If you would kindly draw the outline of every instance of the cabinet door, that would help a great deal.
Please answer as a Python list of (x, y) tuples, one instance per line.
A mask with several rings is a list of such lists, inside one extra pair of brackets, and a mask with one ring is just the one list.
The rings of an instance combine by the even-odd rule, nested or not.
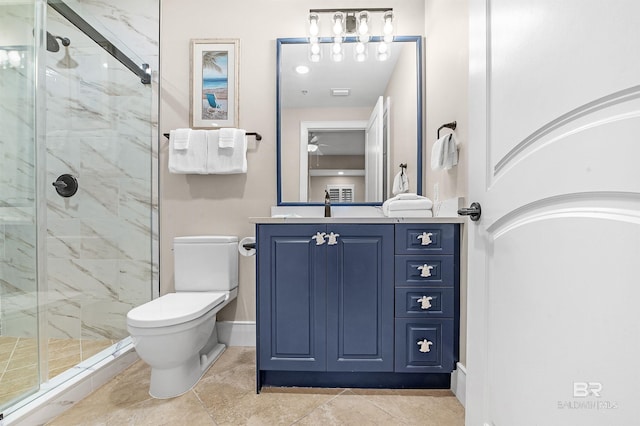
[(325, 337), (326, 333), (326, 244), (318, 246), (312, 237), (319, 231), (324, 232), (325, 225), (258, 225), (257, 273), (258, 361), (260, 370), (281, 370), (324, 371), (326, 367)]
[(339, 234), (336, 245), (327, 245), (327, 371), (393, 371), (394, 341), (394, 296), (393, 273), (394, 225), (336, 225), (328, 226), (327, 233)]

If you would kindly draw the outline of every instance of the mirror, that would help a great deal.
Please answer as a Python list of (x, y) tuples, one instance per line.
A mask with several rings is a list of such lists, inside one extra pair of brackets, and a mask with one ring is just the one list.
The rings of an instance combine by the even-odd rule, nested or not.
[[(343, 44), (344, 59), (340, 62), (332, 61), (329, 54), (332, 42), (330, 38), (321, 38), (322, 59), (318, 62), (309, 61), (309, 44), (306, 38), (277, 39), (277, 153), (278, 205), (323, 204), (325, 189), (329, 190), (334, 204), (378, 205), (393, 195), (391, 191), (394, 177), (400, 170), (399, 164), (405, 163), (411, 192), (422, 194), (422, 42), (421, 36), (397, 36), (389, 48), (389, 60), (379, 61), (376, 57), (376, 49), (381, 39), (373, 36), (367, 47), (367, 60), (358, 63), (355, 58), (356, 38), (348, 37)], [(308, 67), (305, 74), (295, 70), (301, 65)]]

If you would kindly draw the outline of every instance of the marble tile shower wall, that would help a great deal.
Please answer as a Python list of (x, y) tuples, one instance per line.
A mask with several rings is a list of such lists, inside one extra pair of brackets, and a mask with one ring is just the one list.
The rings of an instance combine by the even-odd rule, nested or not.
[[(102, 50), (57, 14), (51, 12), (47, 22), (51, 32), (71, 38), (70, 55), (79, 65), (73, 69), (59, 65), (65, 50), (47, 56), (47, 180), (52, 183), (60, 174), (69, 173), (77, 177), (80, 189), (74, 197), (61, 198), (51, 186), (47, 191), (47, 310), (48, 336), (54, 338), (97, 338), (120, 339), (127, 335), (125, 317), (127, 310), (151, 299), (151, 284), (157, 265), (152, 268), (152, 226), (157, 210), (153, 164), (157, 155), (152, 135), (157, 133), (157, 117), (153, 105), (155, 86), (142, 85), (138, 78)], [(129, 43), (147, 61), (156, 69), (158, 51), (157, 34), (158, 1), (153, 0), (144, 14), (127, 13), (129, 3), (137, 4), (146, 2), (119, 2), (128, 6), (119, 9), (116, 2), (79, 2), (84, 16), (88, 12), (96, 19), (110, 20), (105, 26), (117, 31), (121, 42)], [(140, 42), (141, 34), (135, 30), (138, 21), (142, 27), (148, 22), (155, 22), (156, 29), (145, 34), (146, 45)]]

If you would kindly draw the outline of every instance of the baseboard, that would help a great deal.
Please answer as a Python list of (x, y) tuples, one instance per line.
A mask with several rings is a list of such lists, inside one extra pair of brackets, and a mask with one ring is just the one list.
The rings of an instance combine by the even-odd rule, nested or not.
[(456, 363), (456, 370), (453, 371), (451, 381), (451, 389), (458, 399), (464, 408), (465, 407), (466, 397), (466, 368), (460, 363)]
[(219, 342), (226, 344), (228, 346), (256, 346), (256, 323), (253, 321), (217, 321), (217, 328)]
[[(25, 398), (26, 404), (7, 415), (0, 424), (6, 426), (13, 425), (30, 426), (41, 425), (47, 423), (96, 390), (139, 359), (132, 345), (129, 340), (126, 345), (115, 352), (87, 368), (82, 368), (81, 364), (42, 385), (41, 390), (32, 396)], [(65, 381), (65, 376), (71, 377)], [(73, 370), (82, 370), (79, 373)]]

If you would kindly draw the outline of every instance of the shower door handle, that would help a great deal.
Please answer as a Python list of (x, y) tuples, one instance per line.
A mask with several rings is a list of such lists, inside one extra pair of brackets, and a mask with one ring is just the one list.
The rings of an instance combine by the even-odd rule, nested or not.
[(63, 174), (58, 177), (52, 184), (55, 188), (58, 194), (63, 197), (71, 197), (77, 192), (78, 188), (78, 184), (77, 179), (73, 176), (69, 174)]

